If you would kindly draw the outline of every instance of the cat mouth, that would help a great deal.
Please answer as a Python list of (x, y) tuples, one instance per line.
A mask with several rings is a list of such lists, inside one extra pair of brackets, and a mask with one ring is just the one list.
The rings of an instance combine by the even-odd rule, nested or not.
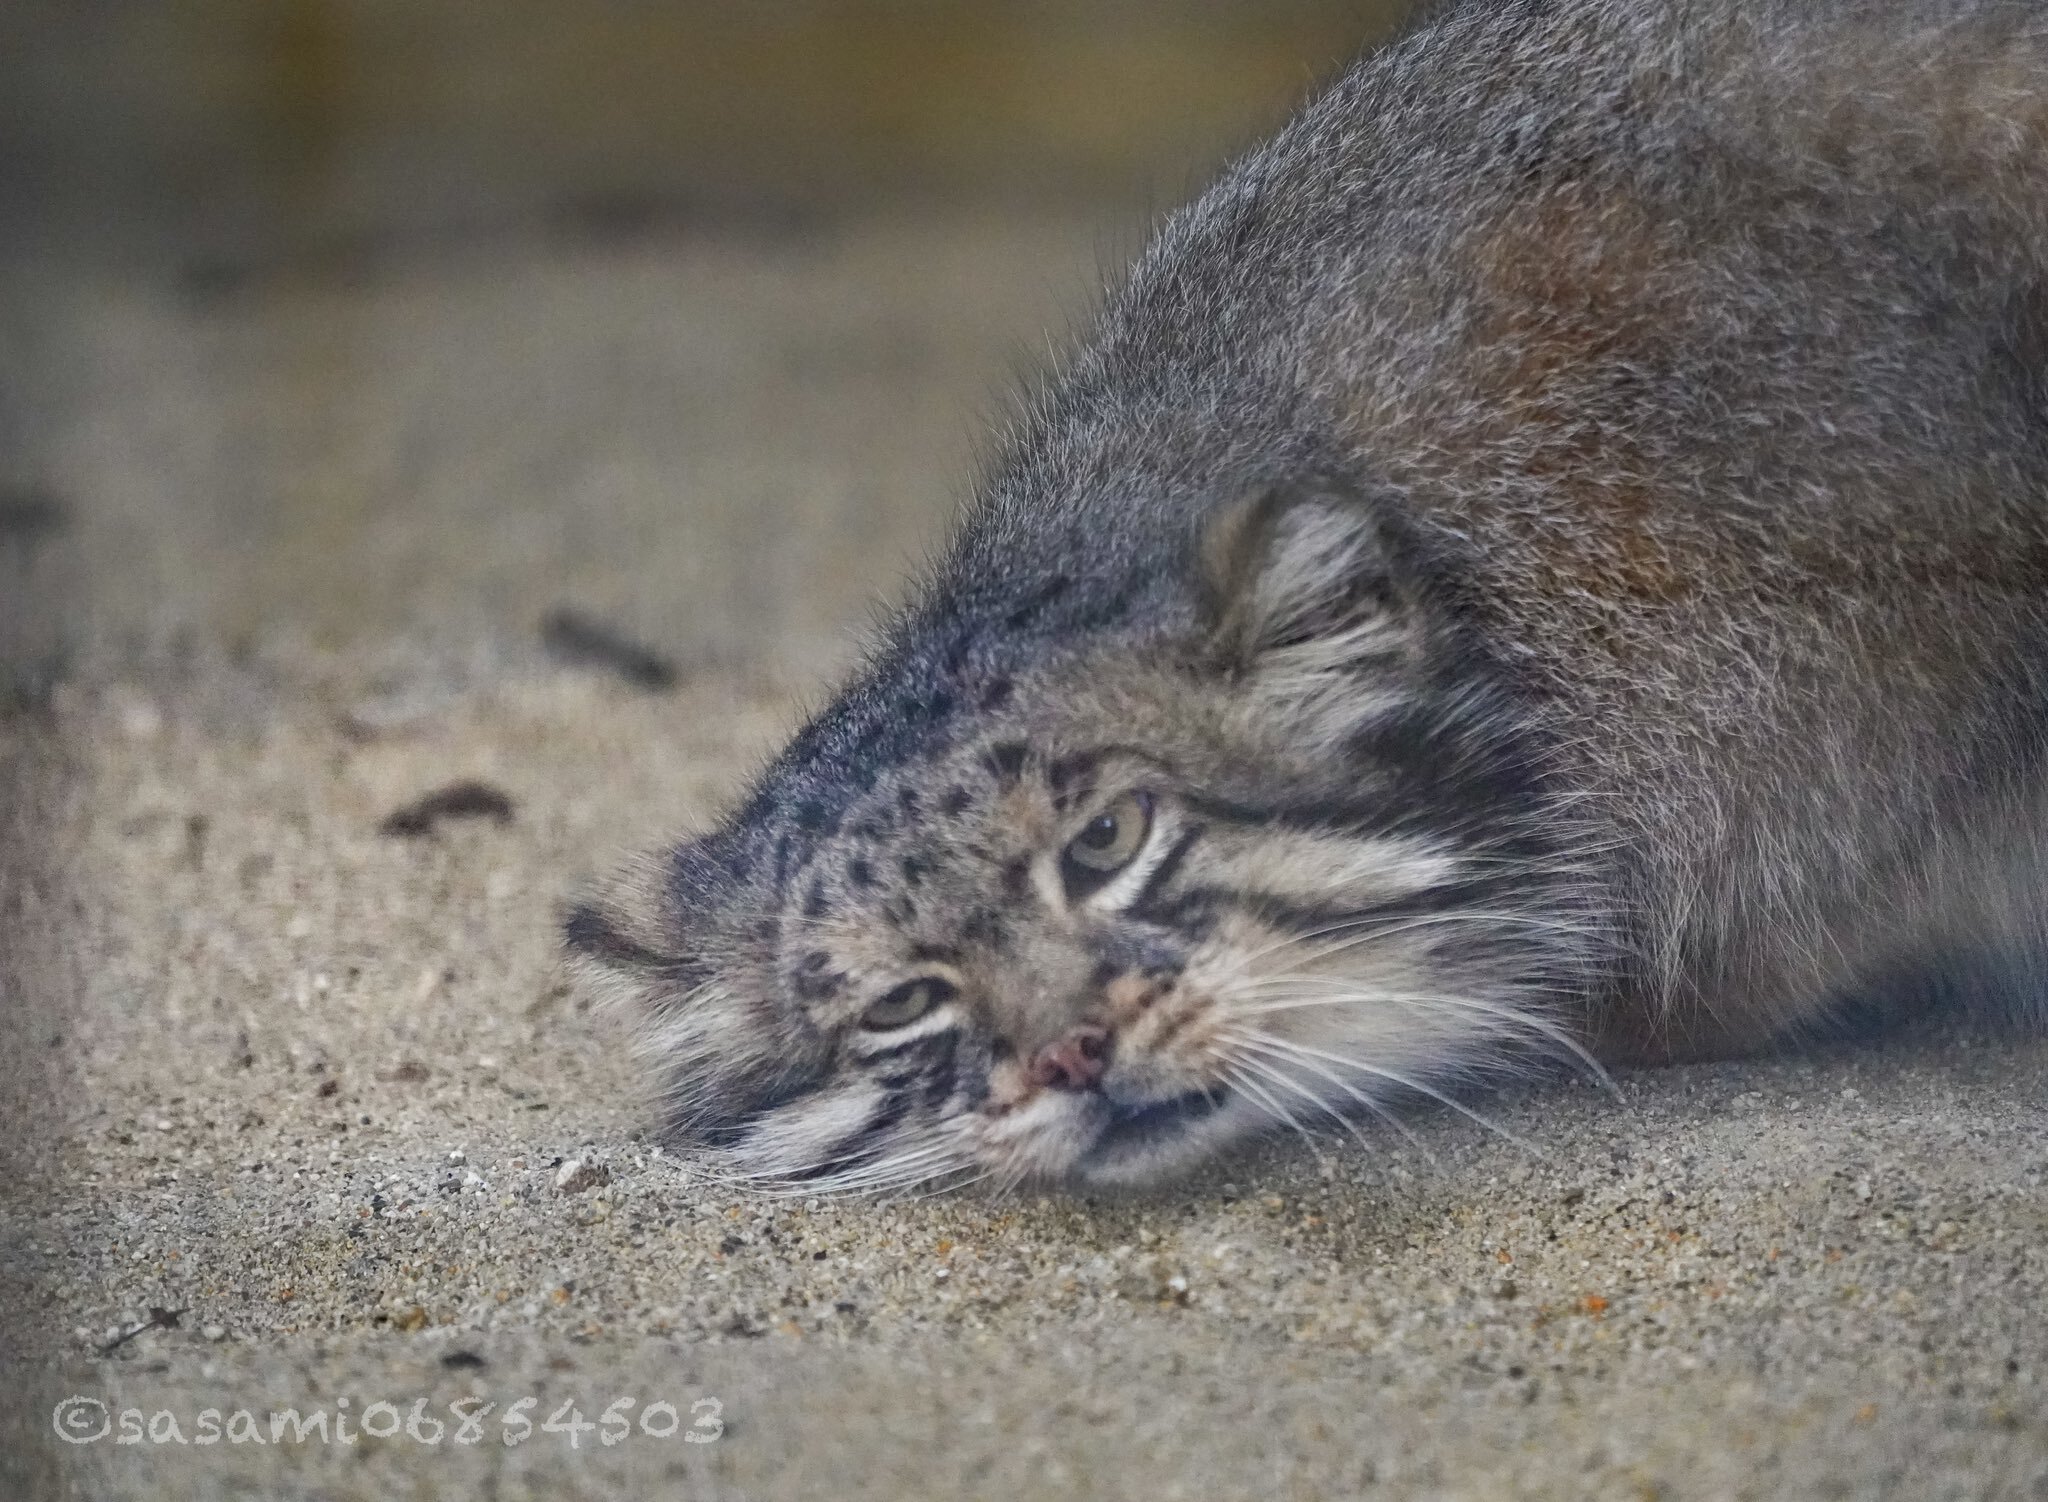
[(1221, 1110), (1231, 1093), (1225, 1087), (1217, 1086), (1134, 1106), (1109, 1106), (1111, 1114), (1090, 1150), (1090, 1156), (1118, 1155), (1166, 1138)]

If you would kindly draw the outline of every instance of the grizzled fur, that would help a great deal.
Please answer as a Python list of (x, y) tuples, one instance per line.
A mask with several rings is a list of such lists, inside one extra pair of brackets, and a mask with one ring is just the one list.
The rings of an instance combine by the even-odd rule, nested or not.
[[(1984, 0), (1511, 0), (1452, 7), (1369, 58), (1160, 231), (1067, 371), (1016, 428), (946, 553), (850, 686), (800, 733), (724, 823), (570, 920), (571, 947), (637, 1007), (679, 1131), (752, 1178), (852, 1188), (971, 1178), (1141, 1182), (1259, 1127), (1354, 1115), (1551, 1047), (1660, 1058), (1755, 1046), (1965, 950), (2031, 965), (2040, 954), (2048, 600), (2048, 6)], [(1143, 828), (1139, 850), (1102, 885), (1076, 861)]]

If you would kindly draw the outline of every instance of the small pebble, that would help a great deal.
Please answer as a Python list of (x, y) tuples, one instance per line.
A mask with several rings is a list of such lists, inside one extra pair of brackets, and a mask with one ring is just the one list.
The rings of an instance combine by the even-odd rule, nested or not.
[(555, 1192), (563, 1194), (575, 1194), (610, 1181), (610, 1170), (602, 1164), (585, 1162), (577, 1157), (565, 1161), (557, 1171), (554, 1181)]

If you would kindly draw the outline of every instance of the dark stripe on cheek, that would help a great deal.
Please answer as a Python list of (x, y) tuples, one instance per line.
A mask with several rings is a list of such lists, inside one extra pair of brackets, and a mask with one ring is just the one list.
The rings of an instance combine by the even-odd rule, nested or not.
[(1194, 888), (1162, 901), (1126, 909), (1126, 916), (1156, 927), (1169, 929), (1186, 938), (1197, 939), (1213, 930), (1221, 910), (1234, 902), (1234, 895), (1217, 889)]
[(1200, 826), (1192, 826), (1182, 832), (1165, 856), (1159, 861), (1130, 905), (1135, 907), (1155, 901), (1167, 888), (1181, 869), (1188, 855), (1204, 831)]
[(866, 1122), (834, 1144), (823, 1157), (812, 1164), (790, 1172), (789, 1178), (800, 1181), (812, 1181), (858, 1166), (873, 1158), (879, 1140), (901, 1122), (911, 1108), (913, 1100), (909, 1093), (893, 1091), (886, 1094)]
[[(1332, 928), (1370, 933), (1377, 925), (1386, 924), (1399, 933), (1402, 920), (1456, 913), (1460, 908), (1492, 906), (1508, 894), (1504, 882), (1481, 880), (1456, 882), (1374, 902), (1351, 901), (1340, 905), (1305, 903), (1255, 891), (1217, 894), (1251, 911), (1269, 924), (1304, 935)], [(1460, 937), (1474, 937), (1487, 931), (1484, 922), (1476, 922), (1460, 932)], [(1502, 930), (1501, 936), (1512, 940), (1523, 936), (1519, 930)]]
[(923, 1106), (930, 1109), (940, 1106), (952, 1093), (957, 1076), (959, 1033), (950, 1031), (941, 1036), (943, 1044), (926, 1075), (920, 1101)]

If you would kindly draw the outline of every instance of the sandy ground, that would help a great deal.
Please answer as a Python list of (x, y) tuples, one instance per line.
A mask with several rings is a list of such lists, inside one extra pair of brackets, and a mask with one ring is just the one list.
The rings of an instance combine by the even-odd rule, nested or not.
[[(822, 238), (505, 249), (223, 289), (158, 278), (53, 276), (9, 325), (46, 377), (12, 413), (17, 476), (62, 502), (64, 528), (9, 555), (17, 599), (57, 603), (15, 634), (72, 665), (42, 707), (0, 721), (10, 1090), (5, 1144), (11, 1419), (0, 1492), (99, 1497), (1067, 1497), (2048, 1498), (2048, 1045), (1933, 1031), (1788, 1059), (1545, 1084), (1483, 1105), (1497, 1132), (1449, 1113), (1417, 1121), (1412, 1141), (1281, 1143), (1152, 1201), (934, 1199), (886, 1205), (743, 1199), (704, 1182), (646, 1138), (632, 1070), (556, 969), (552, 918), (564, 893), (620, 853), (706, 818), (846, 652), (847, 628), (944, 516), (1005, 373), (1080, 304), (1105, 235), (1090, 223), (843, 227)], [(557, 604), (581, 607), (669, 653), (681, 685), (655, 694), (545, 652), (536, 624)], [(512, 808), (408, 839), (379, 830), (391, 812), (460, 778), (488, 783)], [(283, 1409), (327, 1414), (329, 1440), (270, 1429)], [(451, 1403), (495, 1403), (464, 1436)]]

